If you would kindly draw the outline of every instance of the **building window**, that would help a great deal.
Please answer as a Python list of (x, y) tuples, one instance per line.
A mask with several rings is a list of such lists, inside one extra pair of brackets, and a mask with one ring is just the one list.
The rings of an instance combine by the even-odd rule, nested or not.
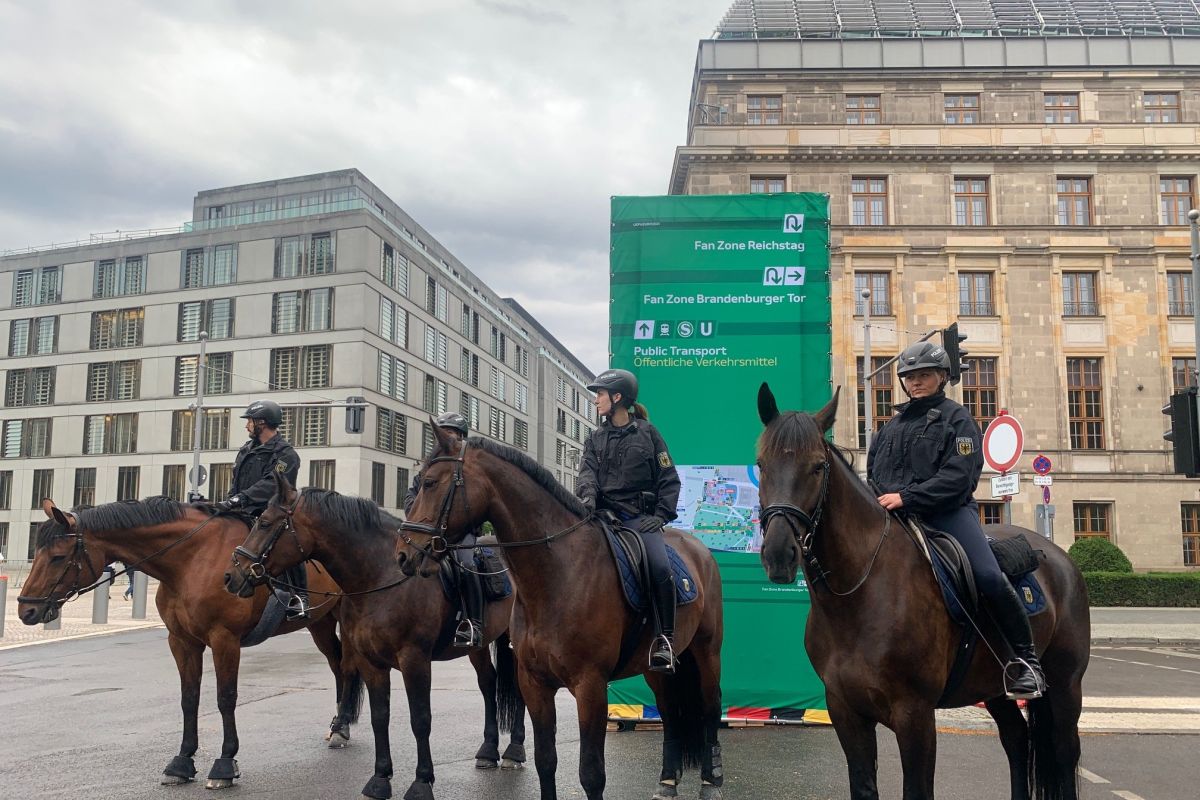
[(890, 302), (890, 272), (856, 272), (854, 276), (855, 316), (863, 316), (865, 302), (861, 294), (864, 289), (870, 289), (870, 312), (872, 316), (892, 316), (892, 308)]
[(1059, 225), (1068, 226), (1086, 226), (1092, 224), (1092, 183), (1089, 177), (1058, 177), (1057, 182), (1057, 216)]
[(182, 288), (197, 288), (235, 283), (238, 247), (235, 243), (210, 247), (188, 249), (183, 253), (182, 274)]
[(397, 412), (382, 408), (377, 408), (376, 445), (378, 449), (397, 453), (402, 455), (406, 453), (407, 439), (407, 417)]
[(30, 509), (41, 509), (43, 499), (51, 498), (53, 494), (53, 469), (35, 469), (33, 473), (31, 500)]
[(75, 468), (73, 507), (78, 508), (82, 506), (95, 506), (96, 470), (93, 466), (92, 468)]
[(985, 226), (989, 224), (988, 202), (988, 179), (983, 177), (956, 177), (953, 182), (954, 196), (955, 224), (959, 226)]
[(491, 346), (490, 351), (492, 355), (502, 363), (506, 363), (507, 349), (507, 336), (502, 332), (493, 326), (491, 329)]
[(777, 125), (782, 124), (782, 97), (778, 95), (747, 95), (747, 125)]
[(92, 314), (91, 323), (90, 349), (95, 350), (142, 346), (143, 340), (144, 308), (139, 308), (96, 312)]
[(306, 236), (283, 237), (276, 241), (274, 277), (278, 279), (333, 273), (334, 269), (334, 243), (330, 233), (321, 233)]
[(1045, 111), (1044, 120), (1046, 124), (1061, 124), (1078, 123), (1080, 119), (1079, 93), (1046, 93), (1044, 97), (1044, 105)]
[(163, 472), (162, 495), (178, 502), (184, 502), (187, 486), (186, 465), (180, 464), (164, 465)]
[(1175, 123), (1180, 121), (1180, 94), (1176, 92), (1143, 93), (1144, 123)]
[(1188, 225), (1189, 221), (1187, 217), (1188, 211), (1195, 206), (1193, 190), (1193, 181), (1191, 177), (1160, 177), (1159, 184), (1161, 211), (1161, 224), (1166, 225)]
[(423, 398), (423, 407), (425, 411), (438, 415), (445, 413), (448, 409), (448, 385), (443, 381), (436, 379), (431, 376), (425, 376)]
[(506, 375), (494, 365), (491, 369), (491, 377), (490, 390), (491, 396), (503, 402), (506, 400)]
[(996, 314), (993, 299), (993, 290), (992, 286), (993, 276), (992, 272), (960, 272), (958, 276), (959, 292), (959, 316), (992, 316)]
[(1109, 539), (1111, 534), (1110, 519), (1111, 504), (1105, 503), (1083, 502), (1074, 502), (1073, 507), (1073, 519), (1075, 540), (1090, 537), (1097, 537)]
[(1073, 450), (1096, 450), (1105, 448), (1101, 374), (1101, 359), (1092, 357), (1067, 359), (1068, 385), (1068, 402), (1070, 445)]
[(996, 357), (978, 357), (965, 359), (970, 368), (962, 373), (962, 391), (963, 405), (975, 420), (981, 431), (986, 430), (987, 426), (997, 416), (998, 400), (997, 362)]
[(279, 428), (279, 434), (296, 447), (315, 447), (328, 445), (329, 425), (329, 408), (294, 406), (283, 408), (283, 423)]
[(52, 424), (52, 418), (35, 418), (37, 419), (8, 420), (3, 423), (3, 439), (0, 443), (0, 455), (4, 458), (26, 458), (45, 457), (50, 455)]
[(782, 193), (786, 191), (786, 178), (783, 176), (752, 176), (750, 179), (750, 193)]
[(979, 112), (980, 106), (980, 96), (976, 94), (945, 94), (944, 99), (944, 118), (945, 124), (977, 124), (980, 120)]
[(464, 392), (461, 398), (460, 411), (467, 420), (469, 429), (474, 430), (482, 430), (480, 419), (480, 406), (479, 399), (469, 395)]
[(10, 326), (9, 355), (13, 357), (53, 353), (57, 351), (58, 316), (12, 320)]
[(1181, 520), (1183, 555), (1183, 566), (1200, 566), (1200, 503), (1181, 503)]
[(210, 464), (209, 475), (209, 490), (213, 499), (222, 499), (227, 498), (232, 488), (233, 468), (233, 463)]
[(516, 382), (514, 388), (514, 406), (518, 412), (528, 413), (528, 387), (522, 383)]
[(234, 298), (217, 299), (180, 303), (178, 309), (177, 340), (181, 342), (198, 341), (202, 331), (207, 333), (210, 340), (231, 338), (234, 334)]
[(325, 460), (315, 460), (310, 462), (310, 473), (308, 485), (313, 488), (323, 489), (333, 491), (335, 487), (336, 461), (331, 459)]
[(300, 290), (273, 294), (272, 321), (272, 333), (276, 334), (328, 330), (332, 327), (332, 308), (333, 288), (327, 287), (318, 289)]
[(86, 391), (86, 401), (91, 402), (135, 400), (140, 397), (140, 381), (141, 361), (137, 360), (93, 364), (89, 364)]
[(424, 347), (424, 355), (427, 362), (444, 371), (448, 371), (448, 345), (449, 341), (447, 335), (434, 329), (428, 324), (425, 328)]
[(406, 468), (398, 467), (396, 471), (396, 500), (395, 507), (399, 509), (403, 509), (408, 489), (410, 485), (410, 471)]
[(380, 275), (381, 281), (390, 288), (405, 296), (408, 292), (408, 271), (409, 265), (408, 260), (405, 256), (394, 249), (392, 245), (384, 243), (382, 248)]
[(521, 450), (528, 450), (528, 425), (526, 421), (514, 418), (513, 425), (514, 434), (513, 441), (514, 446)]
[(14, 275), (13, 306), (17, 307), (55, 303), (61, 300), (61, 267), (51, 266), (32, 269), (18, 270)]
[(138, 415), (134, 413), (93, 415), (85, 416), (83, 450), (84, 455), (135, 453), (136, 449)]
[(1063, 287), (1064, 316), (1099, 316), (1096, 288), (1097, 273), (1093, 272), (1066, 272), (1062, 273)]
[(863, 226), (880, 226), (888, 224), (887, 205), (887, 179), (883, 177), (854, 177), (851, 182), (852, 224)]
[[(205, 394), (222, 394), (231, 392), (232, 378), (231, 365), (232, 353), (206, 353), (205, 386)], [(175, 372), (175, 396), (193, 396), (196, 392), (196, 384), (198, 356), (176, 357)]]
[(55, 366), (21, 369), (10, 369), (7, 373), (5, 391), (5, 406), (14, 407), (53, 405), (55, 388)]
[(567, 419), (566, 412), (561, 408), (556, 410), (556, 432), (563, 434), (565, 434), (567, 430)]
[[(876, 431), (894, 415), (892, 407), (894, 395), (892, 370), (884, 369), (875, 375), (872, 381), (872, 398), (871, 418), (872, 430)], [(858, 447), (866, 447), (866, 430), (865, 423), (863, 357), (856, 358), (857, 378), (857, 411)], [(889, 360), (890, 356), (872, 356), (872, 370), (880, 368)]]
[(381, 296), (380, 301), (380, 336), (384, 339), (393, 343), (403, 348), (407, 348), (407, 311), (390, 300)]
[[(229, 421), (228, 411), (223, 409), (205, 409), (202, 418), (200, 447), (204, 450), (220, 450), (228, 448)], [(173, 412), (172, 419), (171, 442), (170, 447), (172, 451), (190, 451), (194, 449), (195, 419), (191, 410), (180, 410)]]
[(433, 451), (435, 440), (432, 428), (428, 423), (422, 423), (421, 427), (422, 435), (422, 441), (421, 452), (423, 457), (428, 457)]
[[(0, 522), (0, 553), (11, 553), (9, 542), (9, 524), (6, 520), (5, 522)], [(36, 531), (33, 535), (33, 540), (36, 541)]]
[(98, 260), (95, 265), (93, 296), (97, 298), (104, 298), (138, 294), (145, 292), (145, 260), (139, 255), (117, 259)]
[(516, 363), (518, 373), (523, 377), (528, 378), (529, 374), (529, 350), (517, 344), (516, 349)]
[(330, 384), (330, 369), (332, 344), (303, 347), (281, 348), (271, 350), (271, 362), (269, 378), (270, 386), (276, 390), (328, 388)]
[(437, 283), (430, 275), (427, 279), (427, 290), (426, 307), (428, 312), (444, 323), (448, 320), (448, 295), (446, 287)]
[(1186, 388), (1197, 385), (1196, 378), (1196, 359), (1192, 357), (1184, 357), (1180, 358), (1172, 358), (1172, 384), (1174, 392), (1178, 392)]
[(507, 416), (505, 412), (493, 407), (489, 411), (489, 422), (488, 435), (497, 441), (504, 442), (506, 437), (507, 421)]
[(1192, 290), (1192, 276), (1190, 272), (1167, 272), (1168, 288), (1168, 314), (1175, 316), (1190, 316), (1194, 314)]
[(981, 525), (997, 525), (1002, 524), (1003, 518), (1003, 502), (979, 501), (978, 506)]
[(407, 364), (399, 358), (380, 351), (378, 360), (379, 370), (379, 380), (378, 389), (380, 393), (390, 396), (403, 402), (407, 402)]
[(881, 106), (880, 95), (846, 95), (846, 124), (872, 125), (881, 123)]
[(10, 469), (5, 471), (0, 471), (0, 510), (9, 510), (11, 507), (11, 500), (13, 472)]
[(372, 462), (371, 477), (371, 497), (372, 501), (381, 506), (385, 504), (385, 465), (378, 462)]

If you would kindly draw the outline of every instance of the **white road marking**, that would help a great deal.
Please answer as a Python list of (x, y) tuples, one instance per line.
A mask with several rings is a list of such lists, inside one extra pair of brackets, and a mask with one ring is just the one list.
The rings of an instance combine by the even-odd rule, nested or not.
[(1080, 767), (1078, 769), (1080, 776), (1094, 784), (1108, 784), (1111, 782), (1084, 768)]
[(1112, 661), (1141, 666), (1150, 667), (1174, 671), (1179, 671), (1191, 674), (1200, 675), (1200, 671), (1192, 670), (1169, 666), (1153, 664), (1125, 659), (1120, 659), (1096, 655), (1092, 655), (1093, 659)]
[(1108, 697), (1100, 696), (1085, 696), (1082, 702), (1083, 708), (1118, 709), (1154, 710), (1200, 711), (1200, 697), (1148, 696), (1144, 697), (1130, 696)]
[(1126, 790), (1113, 790), (1113, 794), (1125, 800), (1145, 800), (1141, 796)]
[(1200, 653), (1188, 653), (1174, 650), (1158, 648), (1134, 648), (1122, 648), (1128, 651), (1137, 651), (1160, 655), (1165, 655), (1184, 658), (1200, 660)]
[(1089, 712), (1081, 715), (1079, 726), (1080, 730), (1141, 730), (1200, 731), (1200, 714), (1147, 713), (1127, 712)]

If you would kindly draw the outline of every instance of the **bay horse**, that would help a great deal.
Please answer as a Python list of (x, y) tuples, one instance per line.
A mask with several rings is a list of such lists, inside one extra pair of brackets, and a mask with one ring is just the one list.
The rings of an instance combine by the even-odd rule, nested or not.
[[(277, 492), (244, 543), (234, 551), (232, 564), (224, 577), (227, 592), (246, 595), (269, 577), (308, 559), (317, 559), (345, 591), (341, 607), (343, 667), (361, 676), (366, 685), (375, 740), (374, 774), (361, 793), (368, 798), (391, 798), (392, 761), (389, 734), (392, 668), (403, 674), (412, 731), (417, 743), (416, 777), (404, 796), (406, 800), (432, 800), (435, 775), (430, 746), (431, 726), (431, 662), (452, 660), (467, 654), (475, 669), (485, 704), (484, 742), (475, 756), (477, 768), (516, 768), (524, 764), (524, 707), (516, 695), (506, 694), (498, 706), (497, 675), (486, 644), (495, 643), (500, 676), (512, 684), (512, 655), (507, 634), (513, 596), (486, 604), (483, 647), (466, 649), (452, 646), (458, 604), (450, 602), (438, 581), (409, 580), (399, 569), (394, 556), (401, 521), (384, 512), (373, 501), (309, 487), (298, 493), (281, 474), (275, 473)], [(498, 748), (500, 728), (511, 730), (511, 740), (502, 760)]]
[(701, 765), (701, 800), (720, 800), (723, 775), (717, 733), (721, 717), (720, 656), (723, 634), (721, 580), (714, 558), (695, 537), (668, 528), (663, 535), (685, 562), (698, 588), (697, 600), (679, 608), (674, 642), (679, 665), (674, 675), (646, 671), (653, 630), (626, 604), (602, 529), (580, 502), (534, 459), (516, 449), (481, 437), (459, 442), (435, 426), (436, 449), (422, 467), (423, 480), (396, 555), (407, 574), (433, 575), (441, 558), (474, 527), (490, 520), (503, 550), (517, 594), (511, 623), (520, 691), (530, 711), (541, 800), (556, 800), (555, 693), (565, 686), (576, 699), (580, 734), (579, 778), (588, 800), (602, 800), (605, 786), (604, 748), (607, 722), (607, 683), (643, 673), (654, 694), (664, 725), (663, 765), (656, 798), (674, 798), (684, 765)]
[[(222, 589), (221, 578), (228, 551), (246, 536), (247, 525), (235, 517), (213, 515), (210, 506), (181, 504), (163, 496), (140, 501), (122, 501), (65, 512), (47, 498), (42, 505), (48, 518), (38, 529), (32, 566), (19, 599), (18, 616), (26, 626), (56, 619), (64, 602), (98, 579), (105, 565), (117, 559), (159, 580), (156, 603), (180, 677), (183, 730), (179, 752), (163, 771), (162, 785), (188, 784), (197, 774), (193, 758), (198, 747), (198, 716), (204, 649), (211, 648), (217, 684), (217, 702), (223, 724), (222, 749), (208, 776), (207, 788), (229, 788), (240, 775), (235, 757), (240, 749), (235, 719), (242, 637), (256, 628), (268, 601), (268, 589), (256, 592), (250, 600), (232, 597)], [(339, 708), (326, 738), (331, 747), (343, 747), (349, 738), (349, 724), (356, 717), (361, 684), (355, 679), (343, 681), (341, 645), (336, 634), (338, 603), (316, 604), (308, 620), (282, 622), (274, 636), (307, 628), (334, 675)], [(309, 569), (310, 589), (335, 593), (338, 587), (325, 573)]]
[(802, 565), (812, 603), (805, 634), (806, 651), (826, 687), (829, 714), (848, 762), (851, 796), (857, 800), (876, 798), (876, 726), (882, 724), (896, 733), (903, 770), (904, 799), (933, 798), (936, 746), (935, 708), (984, 704), (996, 723), (1009, 766), (1012, 799), (1071, 800), (1078, 797), (1079, 730), (1083, 676), (1089, 660), (1090, 622), (1086, 588), (1080, 572), (1063, 550), (1031, 531), (1013, 526), (987, 526), (990, 537), (1003, 539), (1024, 534), (1045, 556), (1035, 573), (1048, 599), (1046, 610), (1030, 619), (1047, 680), (1048, 693), (1027, 703), (1028, 723), (1015, 701), (1005, 698), (1002, 657), (1008, 647), (993, 624), (981, 616), (977, 624), (985, 645), (975, 650), (963, 680), (943, 698), (963, 629), (952, 622), (928, 560), (905, 524), (883, 508), (837, 447), (824, 439), (835, 420), (838, 394), (815, 415), (780, 411), (766, 382), (759, 388), (758, 411), (765, 428), (757, 445), (763, 537), (761, 560), (771, 582), (792, 585)]

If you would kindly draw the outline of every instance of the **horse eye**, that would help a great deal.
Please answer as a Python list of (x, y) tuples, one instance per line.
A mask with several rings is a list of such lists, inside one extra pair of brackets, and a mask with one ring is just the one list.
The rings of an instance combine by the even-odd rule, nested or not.
[(422, 484), (423, 488), (432, 488), (436, 485), (436, 481), (432, 479), (425, 479)]
[(63, 555), (55, 555), (50, 558), (51, 563), (59, 563), (65, 560), (66, 557)]
[(812, 474), (816, 475), (821, 473), (824, 468), (824, 464), (819, 464), (812, 468)]

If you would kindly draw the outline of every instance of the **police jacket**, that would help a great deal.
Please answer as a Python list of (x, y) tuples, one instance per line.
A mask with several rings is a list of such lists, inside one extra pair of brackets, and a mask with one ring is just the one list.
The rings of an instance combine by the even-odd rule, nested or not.
[(982, 470), (981, 436), (978, 426), (965, 408), (942, 393), (896, 405), (897, 414), (883, 426), (873, 440), (868, 456), (868, 474), (882, 493), (899, 493), (905, 510), (920, 514), (941, 514), (970, 503)]
[(300, 461), (298, 454), (284, 438), (277, 434), (265, 443), (260, 443), (256, 440), (249, 440), (239, 449), (234, 465), (230, 499), (240, 495), (242, 508), (256, 516), (264, 511), (276, 490), (274, 473), (278, 472), (288, 479), (293, 487), (297, 484)]
[[(585, 441), (576, 493), (582, 498), (594, 498), (598, 508), (635, 515), (644, 514), (657, 516), (668, 523), (676, 518), (676, 507), (681, 487), (679, 478), (661, 434), (647, 420), (635, 418), (624, 427), (615, 427), (606, 419)], [(653, 508), (643, 507), (641, 495), (644, 491), (655, 495)]]

